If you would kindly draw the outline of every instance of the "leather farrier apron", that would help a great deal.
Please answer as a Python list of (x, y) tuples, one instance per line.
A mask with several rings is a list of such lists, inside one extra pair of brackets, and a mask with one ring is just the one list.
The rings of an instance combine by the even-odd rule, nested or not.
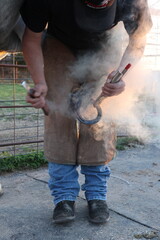
[(44, 57), (45, 75), (48, 87), (47, 99), (49, 104), (50, 112), (49, 116), (45, 116), (45, 155), (48, 161), (63, 164), (99, 165), (106, 164), (115, 156), (115, 135), (114, 126), (110, 125), (107, 131), (103, 132), (103, 129), (98, 129), (104, 137), (97, 139), (95, 135), (95, 128), (99, 126), (97, 124), (89, 126), (89, 125), (80, 124), (79, 133), (79, 137), (77, 137), (76, 122), (69, 108), (69, 100), (70, 94), (73, 88), (78, 85), (78, 81), (71, 75), (69, 66), (75, 61), (75, 57), (70, 49), (66, 47), (63, 43), (52, 37), (47, 37), (44, 44)]

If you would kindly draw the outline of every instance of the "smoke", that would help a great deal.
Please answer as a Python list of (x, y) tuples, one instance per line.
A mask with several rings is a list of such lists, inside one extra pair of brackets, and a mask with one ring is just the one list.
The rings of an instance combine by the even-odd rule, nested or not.
[[(92, 101), (94, 99), (101, 93), (101, 89), (104, 84), (109, 73), (117, 68), (119, 64), (122, 54), (122, 45), (121, 47), (122, 39), (122, 32), (118, 30), (122, 27), (118, 25), (106, 33), (106, 39), (102, 42), (101, 49), (95, 52), (91, 51), (79, 56), (75, 62), (70, 67), (71, 78), (75, 79), (80, 85), (80, 91), (79, 95), (81, 96), (82, 104), (82, 108), (83, 114), (88, 113), (85, 115), (92, 115), (92, 109), (93, 111), (93, 115), (95, 111), (88, 106)], [(106, 43), (107, 40), (107, 45)]]
[(142, 64), (138, 64), (124, 79), (126, 83), (126, 88), (124, 92), (118, 96), (106, 99), (102, 104), (103, 114), (102, 121), (104, 125), (111, 121), (115, 122), (118, 128), (119, 134), (128, 134), (136, 136), (145, 143), (149, 143), (160, 144), (160, 123), (159, 119), (160, 115), (160, 107), (159, 103), (160, 99), (159, 80), (158, 79), (160, 76), (153, 72), (145, 69)]
[[(142, 141), (145, 143), (153, 143), (160, 147), (160, 123), (159, 119), (160, 115), (160, 106), (159, 104), (160, 100), (159, 75), (151, 71), (145, 69), (142, 63), (139, 63), (123, 78), (126, 83), (126, 88), (124, 92), (118, 96), (106, 98), (101, 104), (103, 115), (100, 122), (92, 127), (95, 132), (94, 136), (98, 140), (106, 138), (102, 132), (108, 131), (110, 124), (114, 124), (117, 126), (118, 134), (124, 134), (137, 136)], [(84, 90), (81, 112), (84, 118), (91, 119), (96, 116), (96, 112), (91, 103), (92, 99), (96, 99), (101, 92), (101, 88), (105, 82), (105, 78), (101, 78), (104, 74), (106, 75), (118, 67), (123, 51), (121, 51), (123, 41), (123, 48), (125, 49), (127, 43), (127, 38), (124, 34), (124, 30), (121, 24), (118, 24), (118, 26), (110, 31), (110, 41), (102, 46), (102, 50), (94, 54), (89, 53), (79, 58), (73, 66), (71, 66), (72, 77), (78, 78), (80, 83), (84, 81), (84, 87), (82, 84), (82, 91)], [(93, 80), (86, 84), (84, 78), (89, 78)], [(123, 39), (126, 39), (125, 43), (124, 43)]]
[[(78, 78), (79, 82), (84, 81), (84, 79), (89, 77), (91, 79), (96, 79), (107, 73), (108, 73), (113, 70), (113, 65), (115, 69), (118, 67), (121, 57), (123, 51), (122, 46), (123, 35), (122, 26), (123, 25), (119, 24), (117, 26), (112, 29), (107, 31), (106, 35), (106, 39), (102, 42), (101, 46), (101, 50), (94, 52), (92, 51), (80, 56), (71, 67), (70, 65), (71, 76), (76, 79), (78, 75)], [(107, 45), (106, 43), (107, 40)]]

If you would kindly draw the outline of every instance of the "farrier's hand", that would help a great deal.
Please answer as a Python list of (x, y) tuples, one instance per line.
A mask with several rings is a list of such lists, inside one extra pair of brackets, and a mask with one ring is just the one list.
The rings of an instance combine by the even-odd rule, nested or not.
[(33, 97), (32, 97), (28, 94), (26, 98), (26, 100), (27, 102), (32, 104), (33, 107), (38, 108), (43, 108), (45, 105), (45, 97), (47, 93), (48, 88), (47, 87), (46, 83), (38, 83), (40, 84), (36, 84), (33, 89), (34, 89), (35, 93), (34, 91)]
[(109, 97), (118, 95), (122, 93), (125, 89), (125, 83), (121, 78), (120, 81), (116, 83), (112, 83), (110, 82), (112, 78), (115, 74), (116, 72), (114, 71), (110, 73), (107, 79), (107, 80), (102, 88), (102, 92), (101, 95), (105, 97)]

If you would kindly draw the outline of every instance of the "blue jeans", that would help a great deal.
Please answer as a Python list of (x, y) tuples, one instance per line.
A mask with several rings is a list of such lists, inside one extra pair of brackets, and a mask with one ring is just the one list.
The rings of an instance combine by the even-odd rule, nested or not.
[[(49, 187), (51, 191), (52, 196), (54, 196), (54, 203), (56, 204), (61, 201), (66, 200), (75, 201), (77, 196), (78, 196), (80, 190), (80, 186), (78, 180), (78, 176), (77, 165), (73, 165), (59, 164), (49, 162), (48, 168), (50, 177), (49, 183)], [(85, 175), (85, 182), (81, 187), (82, 190), (85, 191), (85, 196), (87, 200), (91, 200), (95, 199), (106, 200), (107, 198), (107, 181), (109, 178), (110, 174), (110, 170), (108, 166), (106, 165), (95, 166), (91, 166), (81, 165), (81, 173)]]

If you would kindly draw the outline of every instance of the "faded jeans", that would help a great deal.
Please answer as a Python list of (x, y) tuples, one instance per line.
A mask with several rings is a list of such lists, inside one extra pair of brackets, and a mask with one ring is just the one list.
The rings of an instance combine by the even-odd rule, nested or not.
[[(78, 177), (79, 175), (77, 169), (78, 165), (72, 165), (60, 164), (52, 163), (50, 162), (48, 166), (49, 174), (50, 175), (49, 186), (51, 193), (54, 198), (54, 203), (56, 204), (61, 201), (66, 200), (75, 201), (77, 196), (78, 196), (80, 190), (80, 186), (78, 181)], [(106, 200), (107, 198), (107, 182), (110, 176), (110, 170), (108, 166), (107, 165), (91, 166), (81, 165), (81, 173), (85, 175), (85, 181), (81, 188), (85, 192), (85, 196), (88, 201), (93, 199)]]

